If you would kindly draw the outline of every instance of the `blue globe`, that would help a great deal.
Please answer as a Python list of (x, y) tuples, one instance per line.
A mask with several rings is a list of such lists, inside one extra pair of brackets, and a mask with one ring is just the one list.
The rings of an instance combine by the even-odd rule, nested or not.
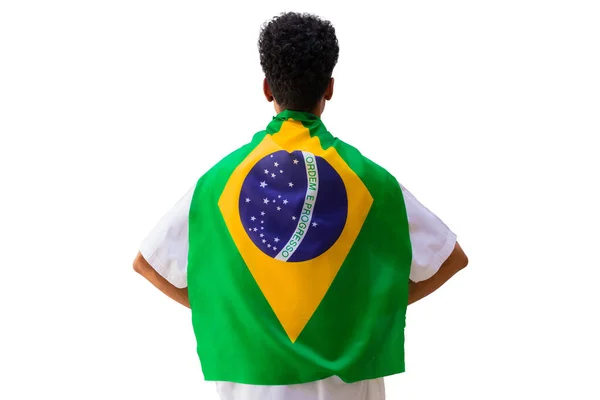
[(268, 155), (255, 164), (244, 180), (239, 199), (239, 207), (241, 222), (253, 243), (267, 256), (286, 262), (298, 262), (310, 260), (324, 253), (337, 241), (345, 225), (348, 212), (347, 192), (342, 179), (335, 169), (323, 158), (307, 152), (297, 151), (290, 153), (282, 150)]

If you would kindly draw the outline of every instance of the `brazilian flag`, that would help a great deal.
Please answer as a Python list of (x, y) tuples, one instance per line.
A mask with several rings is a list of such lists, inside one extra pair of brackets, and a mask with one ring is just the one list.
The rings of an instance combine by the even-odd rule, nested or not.
[(285, 385), (309, 382), (337, 375), (347, 383), (404, 372), (404, 333), (411, 259), (411, 248), (406, 211), (401, 189), (396, 179), (383, 168), (361, 155), (359, 151), (331, 135), (319, 118), (311, 114), (286, 110), (276, 116), (264, 131), (257, 133), (249, 143), (226, 157), (199, 179), (191, 203), (189, 221), (188, 287), (198, 351), (205, 379), (260, 385)]

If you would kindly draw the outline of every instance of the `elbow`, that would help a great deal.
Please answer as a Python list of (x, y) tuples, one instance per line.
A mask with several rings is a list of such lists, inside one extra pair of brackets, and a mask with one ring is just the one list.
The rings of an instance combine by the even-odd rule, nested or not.
[(459, 260), (459, 270), (463, 269), (467, 266), (469, 261), (467, 255), (463, 252)]
[(141, 254), (138, 253), (138, 254), (134, 260), (133, 263), (133, 270), (137, 273), (141, 275), (144, 269), (144, 260)]
[(468, 264), (469, 261), (467, 256), (463, 250), (457, 242), (455, 247), (456, 255), (455, 263), (457, 271), (464, 269)]
[(463, 261), (461, 270), (462, 269), (463, 269), (467, 266), (469, 261), (467, 256), (465, 254)]

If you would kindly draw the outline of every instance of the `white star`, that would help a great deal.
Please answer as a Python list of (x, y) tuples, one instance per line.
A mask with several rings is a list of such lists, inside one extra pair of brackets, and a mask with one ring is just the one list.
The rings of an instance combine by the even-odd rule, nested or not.
[(299, 161), (296, 159), (294, 159), (293, 162), (294, 164), (298, 164)]
[(253, 215), (251, 218), (251, 221), (255, 221), (256, 219), (255, 215), (254, 217)]
[(277, 243), (281, 240), (277, 237), (273, 239), (275, 240), (274, 241)]
[(270, 203), (269, 202), (268, 198), (264, 198), (266, 199), (263, 199), (263, 203), (266, 204)]
[(262, 233), (261, 232), (260, 237), (264, 237), (264, 234)]
[(271, 154), (270, 156), (272, 159), (273, 155), (273, 154)]
[(261, 230), (264, 230), (264, 226), (261, 226)]
[(261, 188), (265, 188), (267, 185), (268, 184), (264, 181), (262, 181), (261, 183), (260, 181), (260, 186)]
[(312, 225), (314, 227), (316, 227), (318, 225), (317, 222), (313, 222)]
[(284, 199), (283, 202), (284, 205), (287, 205), (288, 201), (287, 199)]
[(276, 176), (276, 174), (272, 173), (271, 176), (273, 178), (277, 177)]
[(283, 196), (279, 195), (278, 194), (278, 198), (281, 198)]
[(269, 170), (267, 169), (265, 169), (264, 172), (265, 174), (269, 174)]
[(249, 231), (252, 231), (252, 228), (249, 228)]
[(281, 207), (278, 206), (277, 209), (279, 212), (281, 209)]
[(270, 248), (271, 246), (271, 244), (267, 244), (267, 247)]
[(273, 250), (276, 251), (277, 251), (277, 247), (273, 247)]
[(274, 162), (274, 166), (277, 167), (279, 166), (279, 163), (278, 162)]
[(289, 187), (293, 187), (294, 186), (293, 182), (289, 182), (288, 186), (289, 184)]
[(266, 243), (266, 240), (264, 239), (263, 238), (262, 243)]
[(264, 224), (264, 220), (261, 220), (261, 224)]
[(257, 228), (253, 228), (253, 231), (256, 232), (257, 230)]
[(265, 212), (263, 211), (261, 211), (261, 216), (264, 216), (265, 214)]
[(285, 172), (282, 170), (278, 171), (282, 174)]
[(249, 203), (251, 201), (250, 198), (246, 198), (245, 201), (247, 203)]
[(295, 216), (294, 216), (292, 216), (292, 220), (294, 220), (295, 222), (296, 218)]

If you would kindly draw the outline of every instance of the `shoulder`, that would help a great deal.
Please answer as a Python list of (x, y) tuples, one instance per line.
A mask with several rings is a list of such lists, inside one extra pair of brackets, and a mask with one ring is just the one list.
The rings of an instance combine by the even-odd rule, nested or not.
[(197, 182), (196, 189), (207, 184), (211, 184), (215, 178), (221, 178), (224, 176), (229, 176), (240, 163), (245, 159), (267, 134), (266, 131), (258, 131), (253, 137), (251, 141), (237, 148), (226, 155), (213, 165), (210, 169), (200, 176)]
[(352, 145), (336, 137), (336, 143), (334, 146), (340, 155), (352, 170), (356, 173), (371, 192), (384, 192), (388, 194), (401, 194), (401, 187), (394, 175), (385, 168), (367, 156), (361, 153), (359, 149)]

